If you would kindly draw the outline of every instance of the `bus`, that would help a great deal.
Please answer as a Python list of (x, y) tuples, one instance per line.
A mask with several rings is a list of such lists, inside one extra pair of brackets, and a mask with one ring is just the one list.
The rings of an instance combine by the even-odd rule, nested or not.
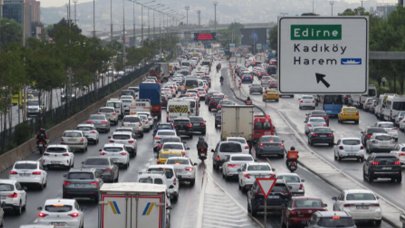
[(330, 116), (337, 116), (344, 104), (344, 100), (343, 95), (325, 95), (323, 98), (323, 110)]

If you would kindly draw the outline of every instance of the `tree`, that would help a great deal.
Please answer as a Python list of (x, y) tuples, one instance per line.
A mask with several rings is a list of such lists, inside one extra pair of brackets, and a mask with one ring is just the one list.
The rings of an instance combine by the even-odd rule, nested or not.
[(0, 19), (0, 50), (5, 48), (10, 45), (15, 44), (21, 44), (22, 42), (22, 29), (20, 25), (16, 21), (3, 18), (5, 19)]

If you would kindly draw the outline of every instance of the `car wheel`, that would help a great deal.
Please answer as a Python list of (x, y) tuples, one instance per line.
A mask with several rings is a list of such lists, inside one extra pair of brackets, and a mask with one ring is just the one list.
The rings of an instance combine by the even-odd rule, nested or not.
[(194, 179), (190, 181), (190, 186), (194, 186), (195, 184), (195, 179)]
[(374, 179), (374, 177), (370, 172), (368, 175), (368, 181), (371, 183), (373, 183)]
[(359, 123), (359, 121), (355, 121), (355, 124), (358, 125)]
[(144, 133), (142, 132), (141, 131), (140, 138), (143, 138), (144, 137)]
[(189, 136), (190, 139), (193, 139), (193, 135), (191, 133)]
[(361, 164), (364, 160), (364, 158), (359, 158), (358, 160)]
[(21, 206), (22, 202), (20, 202), (20, 206), (14, 208), (14, 210), (15, 214), (20, 215), (22, 214), (22, 204)]
[(113, 182), (118, 183), (119, 179), (119, 173), (116, 178), (116, 180), (115, 178)]
[(213, 170), (218, 170), (218, 166), (214, 164), (213, 165)]
[(71, 160), (70, 168), (73, 168), (74, 166), (74, 162), (72, 161)]
[(202, 135), (206, 135), (206, 131), (202, 131), (201, 135), (202, 133)]
[(364, 172), (363, 170), (363, 181), (368, 181), (365, 173)]
[(374, 223), (374, 225), (379, 227), (380, 226), (382, 221), (380, 220), (375, 220)]
[(99, 196), (98, 195), (93, 198), (94, 203), (98, 204), (99, 202)]
[(338, 155), (334, 154), (334, 160), (337, 161), (338, 159), (337, 160), (337, 156)]
[(399, 175), (396, 179), (397, 184), (398, 183), (401, 183), (402, 181), (402, 175)]
[(128, 169), (129, 165), (129, 161), (126, 165), (125, 163), (124, 169)]

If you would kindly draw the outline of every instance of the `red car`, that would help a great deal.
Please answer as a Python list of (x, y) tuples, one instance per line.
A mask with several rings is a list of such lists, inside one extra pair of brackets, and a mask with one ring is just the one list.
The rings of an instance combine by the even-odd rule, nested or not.
[(281, 217), (282, 227), (288, 228), (294, 226), (299, 226), (303, 227), (306, 226), (311, 217), (314, 212), (319, 211), (327, 211), (327, 205), (323, 202), (321, 198), (313, 197), (300, 196), (298, 197), (292, 197), (287, 207), (283, 208)]

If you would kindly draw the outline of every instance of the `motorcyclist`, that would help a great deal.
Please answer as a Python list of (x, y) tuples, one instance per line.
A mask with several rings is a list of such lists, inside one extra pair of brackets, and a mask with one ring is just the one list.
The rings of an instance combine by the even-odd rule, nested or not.
[(221, 86), (223, 84), (224, 78), (221, 74), (220, 79)]
[(37, 145), (42, 142), (45, 146), (47, 143), (48, 137), (46, 133), (46, 130), (44, 128), (40, 128), (40, 129), (37, 134), (36, 137), (37, 141)]
[(288, 166), (290, 162), (295, 161), (295, 162), (297, 161), (299, 157), (299, 153), (295, 148), (294, 146), (291, 146), (290, 150), (287, 153), (286, 165)]
[(251, 97), (247, 97), (246, 101), (245, 99), (245, 104), (248, 105), (252, 105), (252, 102), (250, 98)]
[(200, 151), (205, 151), (206, 153), (208, 149), (208, 145), (204, 138), (205, 137), (200, 136), (198, 140), (197, 145), (198, 156), (200, 157)]
[(219, 62), (216, 67), (217, 73), (221, 68), (221, 64)]

